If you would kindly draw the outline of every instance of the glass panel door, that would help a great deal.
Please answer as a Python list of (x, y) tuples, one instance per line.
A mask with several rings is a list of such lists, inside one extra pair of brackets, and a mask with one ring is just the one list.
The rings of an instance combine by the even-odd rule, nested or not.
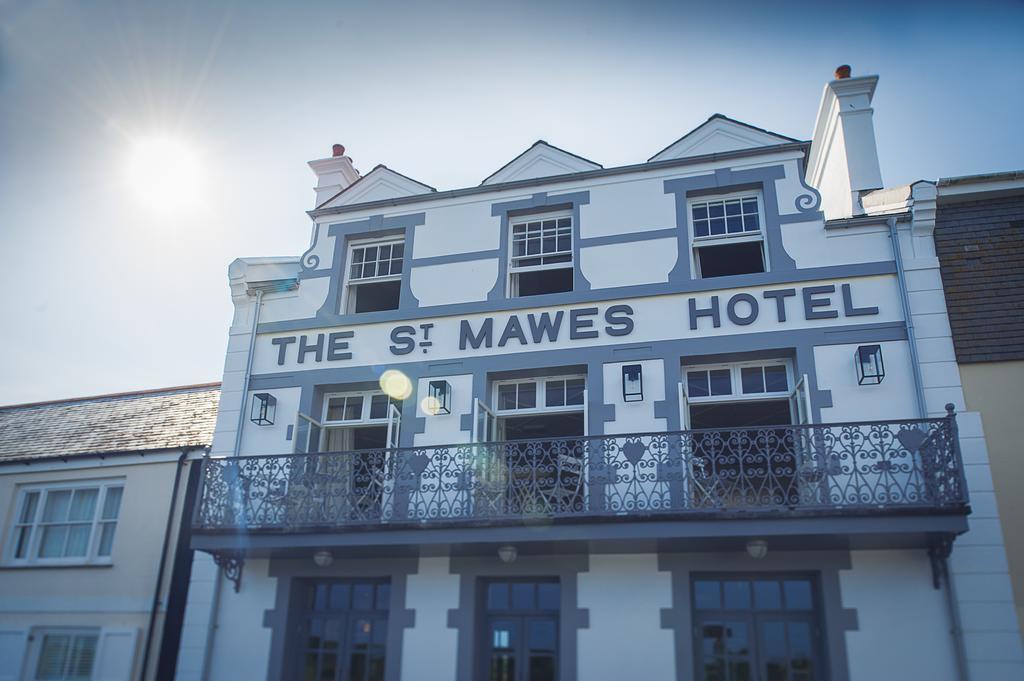
[(297, 659), (292, 662), (292, 678), (308, 681), (384, 681), (390, 585), (383, 581), (336, 581), (312, 582), (304, 586), (300, 606), (303, 610), (300, 614), (294, 643)]
[(560, 587), (557, 581), (493, 581), (485, 585), (483, 596), (486, 613), (486, 639), (483, 643), (482, 660), (482, 678), (486, 681), (557, 681), (558, 671)]

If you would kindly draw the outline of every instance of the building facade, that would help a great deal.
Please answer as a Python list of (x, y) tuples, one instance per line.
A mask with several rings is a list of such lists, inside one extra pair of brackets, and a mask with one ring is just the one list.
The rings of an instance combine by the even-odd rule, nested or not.
[(982, 414), (1014, 594), (1018, 622), (1024, 617), (1024, 536), (1020, 529), (1024, 523), (1024, 502), (1017, 491), (1024, 485), (1024, 459), (1015, 429), (1021, 415), (1020, 399), (1024, 378), (1024, 172), (1020, 171), (940, 179), (937, 183), (938, 201), (936, 244), (949, 311), (952, 333), (967, 408)]
[(192, 554), (181, 542), (182, 511), (196, 493), (200, 460), (210, 447), (219, 393), (217, 384), (6, 407), (0, 407), (0, 647), (0, 679), (7, 681), (66, 679), (101, 681), (154, 680), (158, 663), (174, 663)]
[[(877, 76), (833, 80), (825, 86), (812, 141), (798, 141), (717, 115), (642, 163), (612, 169), (540, 141), (472, 188), (441, 192), (381, 165), (360, 176), (342, 148), (310, 164), (317, 177), (312, 239), (302, 256), (237, 260), (228, 270), (234, 306), (217, 428), (190, 525), (196, 554), (177, 669), (178, 679), (487, 679), (510, 681), (645, 679), (1012, 679), (1024, 672), (987, 457), (980, 418), (965, 409), (934, 246), (935, 186), (883, 189), (870, 107)], [(1003, 616), (1015, 643), (987, 623)]]

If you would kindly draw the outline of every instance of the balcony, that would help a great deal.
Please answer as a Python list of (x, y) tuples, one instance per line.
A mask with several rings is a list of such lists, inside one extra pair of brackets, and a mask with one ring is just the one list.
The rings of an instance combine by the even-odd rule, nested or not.
[[(205, 459), (202, 463), (202, 484), (192, 520), (196, 549), (259, 547), (260, 537), (277, 536), (270, 546), (420, 542), (434, 541), (426, 530), (449, 530), (438, 542), (471, 538), (471, 530), (503, 528), (502, 538), (535, 537), (537, 527), (547, 528), (546, 537), (561, 540), (597, 536), (581, 532), (582, 526), (621, 528), (605, 537), (647, 536), (660, 540), (670, 536), (791, 532), (822, 537), (865, 530), (843, 521), (874, 518), (869, 534), (900, 532), (901, 526), (924, 537), (961, 532), (969, 509), (954, 415), (936, 419), (684, 431), (432, 446), (401, 449)], [(804, 521), (780, 529), (779, 521)], [(295, 537), (313, 534), (308, 543)]]

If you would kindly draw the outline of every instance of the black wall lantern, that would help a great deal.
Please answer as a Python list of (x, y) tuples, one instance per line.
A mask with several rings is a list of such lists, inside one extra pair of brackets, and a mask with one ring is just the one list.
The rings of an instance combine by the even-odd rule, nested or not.
[(880, 344), (858, 346), (855, 353), (855, 361), (859, 385), (881, 384), (885, 374)]
[(622, 380), (623, 398), (624, 402), (636, 402), (643, 401), (642, 368), (641, 364), (631, 364), (622, 366)]
[(268, 393), (255, 393), (253, 397), (250, 419), (253, 423), (262, 426), (273, 425), (276, 411), (276, 398), (272, 395)]
[(427, 411), (433, 415), (451, 414), (451, 409), (450, 403), (452, 390), (451, 386), (446, 380), (433, 380), (429, 382), (428, 389)]

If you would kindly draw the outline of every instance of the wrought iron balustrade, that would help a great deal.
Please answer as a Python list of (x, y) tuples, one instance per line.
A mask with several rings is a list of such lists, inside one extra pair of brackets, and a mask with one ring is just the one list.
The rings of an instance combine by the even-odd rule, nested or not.
[(954, 415), (945, 418), (875, 422), (756, 427), (444, 445), (384, 450), (204, 459), (201, 489), (192, 523), (197, 530), (279, 530), (420, 524), (513, 523), (539, 518), (659, 517), (751, 513), (784, 515), (958, 509), (968, 504)]

